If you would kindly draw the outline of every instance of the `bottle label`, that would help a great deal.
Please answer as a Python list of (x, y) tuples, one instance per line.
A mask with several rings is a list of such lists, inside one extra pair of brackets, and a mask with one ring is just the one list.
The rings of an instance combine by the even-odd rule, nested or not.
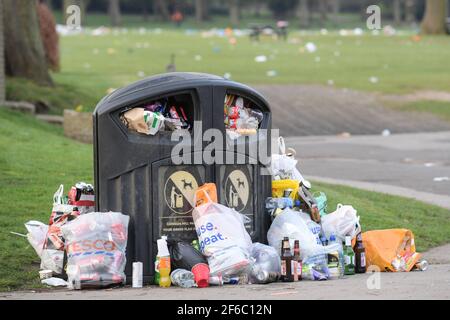
[(345, 264), (348, 265), (354, 265), (355, 263), (355, 258), (354, 256), (350, 256), (346, 255), (345, 258)]
[(286, 262), (287, 261), (283, 260), (281, 262), (281, 275), (286, 276), (287, 272), (286, 271)]
[(361, 267), (364, 267), (362, 268), (366, 267), (366, 261), (365, 254), (363, 251), (360, 256), (361, 256), (361, 261), (360, 259), (361, 263)]

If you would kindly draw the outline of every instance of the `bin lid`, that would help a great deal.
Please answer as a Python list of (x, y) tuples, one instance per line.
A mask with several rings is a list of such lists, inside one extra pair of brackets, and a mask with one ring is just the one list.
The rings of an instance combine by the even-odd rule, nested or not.
[(172, 73), (159, 74), (136, 82), (122, 88), (116, 90), (102, 99), (95, 108), (94, 114), (101, 114), (121, 107), (125, 104), (134, 102), (137, 100), (147, 97), (156, 96), (162, 94), (168, 94), (172, 91), (180, 91), (185, 89), (189, 89), (202, 86), (217, 85), (222, 85), (225, 87), (229, 87), (246, 91), (251, 93), (256, 96), (268, 106), (264, 97), (255, 90), (243, 84), (232, 81), (219, 76), (205, 73), (185, 72), (174, 72)]

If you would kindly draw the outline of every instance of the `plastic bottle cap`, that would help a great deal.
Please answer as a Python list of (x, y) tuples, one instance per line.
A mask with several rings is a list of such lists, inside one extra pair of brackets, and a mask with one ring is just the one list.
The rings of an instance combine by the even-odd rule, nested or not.
[(330, 240), (329, 238), (330, 242), (336, 241), (336, 238), (334, 234), (333, 234), (331, 235), (330, 236)]
[(301, 201), (299, 200), (295, 200), (295, 206), (298, 207), (301, 205)]

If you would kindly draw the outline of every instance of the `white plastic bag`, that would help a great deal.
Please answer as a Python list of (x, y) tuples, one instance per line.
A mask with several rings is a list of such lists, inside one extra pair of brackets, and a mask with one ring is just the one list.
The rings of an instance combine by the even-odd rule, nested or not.
[(244, 216), (240, 214), (235, 210), (220, 204), (212, 202), (208, 202), (195, 208), (192, 214), (196, 229), (201, 251), (208, 259), (211, 275), (235, 275), (245, 270), (250, 265), (249, 254), (249, 250), (252, 243), (244, 224)]
[(352, 239), (361, 231), (361, 227), (359, 222), (360, 218), (357, 214), (357, 212), (351, 205), (346, 205), (338, 204), (336, 211), (326, 215), (322, 217), (322, 226), (323, 232), (328, 239), (333, 233), (339, 241), (344, 241), (346, 236), (350, 236)]
[(273, 177), (277, 177), (280, 179), (289, 179), (293, 180), (304, 181), (304, 178), (296, 167), (298, 161), (294, 157), (295, 151), (293, 150), (294, 154), (290, 155), (286, 154), (285, 142), (283, 137), (279, 137), (278, 142), (278, 146), (280, 154), (276, 153), (272, 154), (271, 159), (271, 173)]
[(76, 219), (62, 226), (61, 230), (66, 240), (67, 262), (67, 271), (69, 288), (74, 289), (89, 287), (105, 287), (114, 284), (124, 284), (126, 280), (124, 272), (126, 261), (126, 257), (125, 253), (126, 249), (128, 230), (129, 217), (117, 212), (109, 212), (105, 213), (95, 212), (82, 215)]
[(30, 244), (34, 249), (39, 257), (40, 259), (42, 254), (44, 243), (45, 242), (49, 226), (41, 222), (32, 220), (25, 223), (25, 226), (28, 232), (27, 234), (27, 238)]
[(299, 240), (300, 248), (300, 252), (302, 259), (312, 255), (319, 250), (321, 250), (321, 246), (317, 244), (316, 236), (312, 233), (310, 229), (302, 218), (299, 212), (294, 211), (288, 208), (276, 216), (270, 227), (267, 236), (269, 245), (275, 248), (280, 255), (281, 253), (281, 243), (284, 237), (289, 237), (291, 247), (293, 248), (295, 240)]

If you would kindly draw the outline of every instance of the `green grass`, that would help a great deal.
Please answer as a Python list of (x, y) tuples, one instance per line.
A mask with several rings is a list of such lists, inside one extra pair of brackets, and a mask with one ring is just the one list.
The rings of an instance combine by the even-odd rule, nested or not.
[[(164, 72), (172, 53), (176, 55), (177, 71), (188, 71), (205, 72), (220, 75), (230, 73), (233, 80), (251, 84), (269, 83), (280, 84), (306, 83), (327, 84), (328, 80), (333, 80), (335, 86), (361, 90), (391, 93), (401, 93), (414, 91), (419, 89), (450, 90), (450, 65), (447, 60), (447, 54), (450, 50), (450, 37), (443, 36), (427, 37), (418, 42), (412, 41), (409, 35), (392, 37), (366, 35), (358, 37), (350, 36), (342, 37), (335, 32), (327, 35), (291, 33), (288, 43), (265, 38), (259, 43), (253, 43), (246, 37), (238, 37), (236, 46), (231, 45), (226, 37), (208, 37), (200, 32), (188, 35), (182, 31), (164, 30), (160, 33), (150, 32), (141, 35), (136, 29), (129, 29), (128, 34), (108, 35), (96, 37), (87, 35), (65, 37), (61, 38), (62, 60), (62, 72), (53, 76), (58, 83), (80, 88), (84, 92), (92, 92), (99, 99), (106, 94), (107, 89), (121, 87), (139, 79), (139, 72), (147, 76)], [(318, 48), (315, 53), (300, 52), (307, 42), (314, 42)], [(268, 61), (264, 63), (258, 63), (253, 60), (259, 55), (267, 55)], [(273, 77), (266, 76), (269, 70), (275, 70), (277, 75)], [(380, 80), (375, 84), (368, 80), (372, 77), (376, 77)], [(202, 57), (197, 62), (196, 56)]]
[[(450, 65), (447, 60), (450, 49), (450, 36), (434, 36), (424, 37), (419, 41), (412, 41), (409, 34), (389, 37), (383, 35), (343, 36), (331, 31), (327, 34), (291, 32), (288, 43), (264, 37), (259, 43), (253, 43), (246, 37), (237, 37), (237, 45), (230, 45), (228, 37), (208, 36), (200, 31), (187, 35), (184, 30), (162, 29), (159, 33), (149, 28), (145, 34), (139, 34), (139, 29), (128, 29), (127, 35), (121, 32), (100, 36), (93, 36), (88, 34), (60, 37), (62, 71), (52, 75), (58, 87), (48, 90), (10, 80), (8, 87), (8, 96), (18, 100), (32, 100), (47, 99), (55, 112), (81, 104), (85, 106), (85, 110), (93, 110), (96, 103), (106, 94), (108, 89), (121, 87), (140, 79), (142, 75), (147, 76), (165, 72), (171, 54), (175, 54), (177, 70), (203, 72), (221, 75), (230, 72), (232, 80), (250, 84), (326, 84), (331, 79), (336, 87), (387, 93), (404, 93), (422, 89), (450, 91)], [(318, 48), (315, 53), (304, 52), (306, 42), (314, 42)], [(254, 60), (257, 55), (266, 55), (268, 62), (258, 63)], [(271, 78), (266, 74), (273, 69), (277, 75)], [(380, 79), (375, 84), (369, 80), (372, 76)], [(196, 55), (202, 59), (196, 61)]]
[(26, 79), (14, 78), (7, 78), (6, 85), (7, 99), (13, 101), (26, 101), (35, 104), (45, 105), (48, 110), (44, 110), (51, 114), (60, 114), (63, 109), (73, 109), (79, 105), (88, 106), (88, 110), (92, 109), (98, 101), (97, 95), (93, 92), (90, 92), (86, 89), (82, 90), (74, 85), (57, 84), (53, 87), (40, 86)]
[[(24, 223), (30, 220), (48, 221), (51, 211), (52, 197), (61, 182), (67, 188), (77, 181), (93, 182), (92, 146), (75, 142), (63, 137), (61, 128), (40, 122), (29, 116), (0, 108), (0, 203), (0, 291), (15, 290), (41, 286), (38, 279), (39, 260), (26, 239), (10, 234), (11, 231), (25, 233)], [(315, 189), (325, 191), (329, 199), (329, 210), (335, 208), (337, 203), (351, 204), (358, 210), (364, 230), (399, 227), (412, 229), (416, 235), (416, 241), (419, 251), (450, 241), (450, 228), (449, 211), (408, 199), (368, 192), (346, 187), (328, 185), (316, 183)]]
[(450, 102), (438, 101), (428, 101), (418, 101), (409, 103), (394, 107), (400, 110), (411, 112), (427, 113), (431, 113), (444, 120), (450, 121)]

